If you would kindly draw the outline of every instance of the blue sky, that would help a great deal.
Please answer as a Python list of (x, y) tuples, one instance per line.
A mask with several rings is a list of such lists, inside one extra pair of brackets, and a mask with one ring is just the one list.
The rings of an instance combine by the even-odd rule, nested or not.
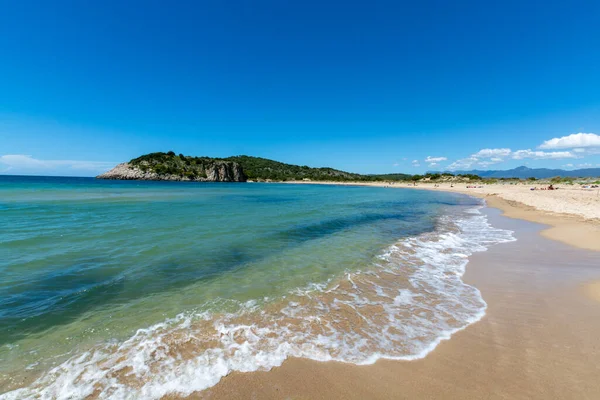
[(160, 2), (156, 1), (0, 1), (0, 173), (91, 176), (146, 152), (171, 150), (191, 155), (224, 156), (246, 154), (313, 166), (329, 166), (359, 173), (418, 172), (452, 168), (507, 169), (517, 166), (574, 168), (600, 165), (600, 1), (423, 1), (417, 2), (383, 1), (201, 1)]

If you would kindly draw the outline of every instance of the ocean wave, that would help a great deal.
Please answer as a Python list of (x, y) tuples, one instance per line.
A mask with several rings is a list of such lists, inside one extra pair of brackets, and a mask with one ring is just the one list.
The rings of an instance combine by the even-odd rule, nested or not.
[(358, 364), (371, 364), (381, 358), (408, 360), (423, 358), (442, 341), (483, 317), (487, 306), (478, 289), (463, 282), (462, 277), (471, 254), (484, 251), (491, 245), (515, 240), (512, 232), (492, 227), (478, 208), (472, 208), (458, 214), (442, 216), (435, 231), (403, 239), (388, 248), (368, 270), (350, 271), (342, 278), (297, 289), (280, 299), (262, 299), (237, 304), (238, 312), (226, 314), (214, 314), (209, 312), (187, 313), (145, 329), (141, 329), (125, 342), (107, 344), (74, 357), (49, 371), (27, 387), (0, 395), (0, 399), (68, 399), (92, 396), (115, 399), (157, 399), (168, 394), (187, 395), (213, 386), (224, 376), (233, 371), (247, 372), (268, 369), (281, 365), (287, 357), (301, 357), (321, 361), (337, 361)]

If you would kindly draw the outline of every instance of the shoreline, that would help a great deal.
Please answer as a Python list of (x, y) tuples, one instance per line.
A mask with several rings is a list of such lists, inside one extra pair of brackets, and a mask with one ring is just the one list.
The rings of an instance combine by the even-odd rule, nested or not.
[[(179, 342), (179, 331), (160, 336), (153, 344), (162, 349), (161, 343), (170, 343), (166, 349), (191, 361), (199, 354), (194, 351), (202, 348), (200, 337), (207, 337), (208, 348), (214, 347), (213, 339), (226, 338), (221, 342), (226, 354), (232, 345), (227, 334), (223, 336), (223, 328), (212, 333), (211, 326), (214, 321), (221, 321), (233, 337), (251, 337), (247, 343), (256, 343), (257, 354), (251, 348), (249, 353), (255, 353), (253, 364), (268, 367), (279, 364), (290, 355), (303, 356), (323, 360), (334, 358), (360, 364), (373, 362), (377, 354), (397, 358), (420, 358), (437, 344), (440, 336), (444, 338), (469, 323), (482, 318), (485, 304), (477, 291), (465, 286), (459, 278), (463, 273), (467, 257), (474, 251), (481, 251), (489, 241), (512, 239), (509, 232), (487, 232), (491, 235), (481, 235), (483, 223), (469, 223), (470, 240), (456, 240), (456, 235), (466, 229), (457, 229), (458, 219), (446, 215), (435, 224), (427, 224), (419, 234), (408, 234), (406, 241), (407, 252), (397, 252), (402, 255), (414, 252), (414, 259), (410, 261), (402, 256), (404, 263), (390, 261), (388, 268), (383, 260), (372, 264), (376, 274), (365, 273), (360, 269), (350, 277), (345, 272), (329, 286), (314, 290), (312, 294), (293, 297), (289, 294), (283, 297), (282, 301), (268, 306), (267, 321), (258, 315), (251, 317), (243, 313), (213, 320), (205, 327), (203, 320), (198, 323), (198, 335), (193, 339), (196, 346), (190, 346), (188, 342)], [(439, 195), (414, 192), (404, 192), (358, 191), (371, 192), (370, 197), (414, 198), (411, 209), (418, 208), (421, 203), (418, 199), (433, 199)], [(424, 247), (429, 250), (432, 243), (442, 245), (436, 247), (439, 255), (446, 254), (442, 261), (434, 262), (432, 266), (437, 273), (418, 274), (419, 266), (426, 262), (428, 253), (415, 250)], [(463, 206), (464, 200), (443, 195), (451, 204), (460, 203), (460, 213), (465, 221), (480, 220), (484, 217), (471, 215), (473, 211), (482, 207), (480, 202), (469, 201)], [(383, 243), (387, 249), (377, 249), (377, 260), (392, 259), (395, 250), (386, 246), (395, 243), (392, 247), (400, 246), (398, 234)], [(66, 376), (66, 382), (78, 377), (79, 367), (88, 368), (76, 362), (61, 368), (60, 377)], [(159, 389), (161, 376), (170, 376), (168, 365), (161, 375), (158, 371), (155, 376), (147, 380), (146, 392)], [(225, 356), (224, 364), (231, 364), (231, 369), (245, 370), (243, 355), (237, 358)], [(96, 370), (98, 364), (94, 363), (89, 368), (101, 374), (108, 374), (112, 377), (121, 377), (121, 370)], [(398, 293), (393, 280), (401, 276), (400, 282), (419, 282)], [(422, 287), (429, 289), (423, 299), (409, 309), (413, 293), (420, 294)], [(199, 363), (184, 364), (187, 371), (203, 371), (202, 357), (198, 357)], [(265, 332), (261, 341), (253, 342), (255, 321), (258, 330)], [(266, 333), (278, 331), (278, 324), (272, 325), (273, 319), (283, 322), (285, 329), (275, 335)], [(119, 348), (121, 349), (138, 349), (136, 339)], [(276, 340), (283, 346), (275, 348), (268, 343), (279, 335), (284, 341)], [(411, 320), (390, 316), (398, 313), (414, 314)], [(107, 365), (125, 353), (132, 354), (126, 350), (102, 363)], [(327, 189), (324, 196), (339, 197), (337, 190)], [(419, 317), (417, 312), (411, 313), (410, 309), (430, 313), (427, 318)], [(211, 361), (209, 367), (214, 365), (216, 370), (205, 375), (213, 377), (220, 364)], [(400, 264), (406, 266), (404, 273), (395, 271)], [(333, 346), (322, 342), (321, 337), (329, 338)], [(320, 322), (304, 324), (315, 316)], [(39, 386), (55, 387), (49, 380)], [(362, 341), (366, 337), (377, 338), (366, 344)], [(204, 378), (203, 372), (190, 377), (190, 381), (200, 376)], [(279, 191), (285, 194), (290, 187), (280, 187)], [(306, 201), (312, 206), (314, 197), (306, 197)], [(350, 195), (359, 192), (353, 189), (345, 191)], [(285, 350), (290, 343), (298, 344), (289, 350)], [(443, 305), (456, 308), (455, 314)], [(346, 323), (338, 321), (351, 321), (353, 326), (348, 327)], [(356, 246), (357, 242), (353, 240), (347, 246)], [(147, 359), (152, 368), (161, 361), (153, 363)], [(389, 335), (382, 335), (386, 330), (382, 328), (389, 328)], [(413, 340), (414, 332), (418, 332), (417, 339)], [(263, 363), (265, 355), (271, 359)], [(445, 240), (445, 231), (451, 239)], [(323, 191), (310, 189), (310, 193)], [(307, 312), (295, 311), (303, 308)], [(133, 389), (137, 385), (128, 383)], [(147, 331), (155, 330), (152, 325)], [(188, 327), (183, 327), (182, 331), (186, 332)], [(413, 276), (411, 271), (415, 271), (417, 276)], [(353, 334), (356, 340), (349, 339)], [(386, 313), (379, 312), (382, 307)], [(338, 341), (338, 332), (342, 340)], [(391, 346), (384, 343), (396, 343)], [(123, 357), (130, 360), (135, 357)], [(344, 263), (346, 269), (350, 264)], [(449, 278), (442, 282), (444, 276)], [(123, 383), (130, 379), (125, 377)], [(82, 379), (84, 385), (89, 383)], [(324, 210), (328, 216), (330, 211)], [(388, 208), (384, 202), (384, 209)]]
[(207, 399), (253, 398), (270, 399), (292, 398), (305, 399), (388, 399), (441, 398), (454, 399), (505, 398), (528, 399), (564, 399), (597, 398), (600, 394), (600, 384), (595, 377), (600, 365), (600, 338), (593, 334), (600, 328), (600, 321), (592, 317), (597, 314), (600, 300), (592, 298), (587, 292), (598, 294), (600, 286), (600, 254), (553, 242), (540, 235), (541, 226), (520, 219), (504, 218), (496, 208), (488, 208), (493, 226), (514, 230), (518, 238), (517, 242), (495, 245), (486, 252), (471, 255), (463, 281), (478, 288), (488, 305), (485, 316), (481, 320), (454, 334), (450, 340), (444, 340), (426, 358), (410, 361), (398, 361), (381, 359), (372, 365), (362, 366), (336, 362), (321, 362), (290, 357), (280, 366), (270, 370), (246, 373), (234, 372), (225, 377), (214, 387), (193, 394), (188, 398)]
[[(480, 289), (488, 307), (482, 319), (444, 341), (424, 359), (410, 361), (397, 361), (382, 359), (370, 366), (359, 366), (333, 362), (324, 363), (303, 359), (290, 358), (281, 366), (268, 371), (229, 374), (213, 387), (189, 397), (202, 399), (241, 398), (328, 398), (424, 398), (477, 399), (487, 392), (488, 398), (574, 398), (594, 398), (600, 395), (600, 388), (593, 371), (600, 369), (598, 361), (600, 340), (586, 334), (600, 329), (600, 323), (590, 318), (600, 308), (600, 269), (592, 268), (600, 262), (600, 225), (598, 220), (571, 214), (547, 212), (521, 202), (504, 199), (500, 194), (470, 191), (466, 188), (435, 187), (431, 184), (422, 184), (416, 187), (382, 184), (355, 185), (456, 192), (484, 199), (489, 210), (496, 210), (500, 223), (524, 228), (514, 230), (519, 236), (526, 235), (526, 241), (511, 245), (520, 250), (503, 253), (502, 246), (471, 257), (463, 281)], [(581, 256), (594, 258), (585, 275), (580, 272), (582, 265), (569, 258)], [(489, 272), (495, 267), (502, 272), (503, 280)], [(586, 348), (573, 355), (571, 351), (556, 351), (561, 349)], [(542, 287), (532, 294), (530, 285)], [(544, 266), (537, 268), (532, 265), (543, 262)], [(557, 352), (562, 354), (556, 358), (551, 355)], [(568, 284), (563, 280), (569, 275)]]
[[(285, 184), (306, 184), (377, 187), (438, 191), (464, 194), (483, 199), (489, 207), (500, 209), (506, 217), (533, 222), (548, 226), (539, 233), (549, 239), (557, 241), (582, 249), (600, 251), (600, 219), (596, 217), (600, 214), (600, 199), (595, 192), (567, 189), (555, 191), (529, 191), (530, 185), (481, 185), (477, 188), (466, 188), (471, 184), (457, 183), (452, 186), (448, 183), (441, 183), (436, 187), (431, 183), (419, 183), (417, 187), (406, 184), (373, 183), (321, 182), (312, 182), (292, 181)], [(555, 204), (561, 201), (570, 201), (575, 203), (568, 210), (577, 209), (581, 201), (587, 208), (581, 208), (577, 210), (579, 214), (549, 211), (548, 209), (561, 209)], [(557, 192), (562, 198), (551, 199), (545, 206), (547, 210), (535, 205), (536, 196), (541, 195), (545, 196), (544, 200), (548, 201), (548, 195), (556, 196)], [(530, 204), (519, 201), (513, 198), (527, 199)], [(583, 195), (583, 201), (578, 199)]]
[[(575, 248), (546, 240), (551, 239), (568, 243), (561, 235), (568, 236), (581, 248), (595, 250), (594, 241), (581, 225), (594, 227), (595, 220), (545, 212), (519, 202), (505, 199), (496, 194), (462, 191), (422, 185), (408, 188), (461, 193), (486, 200), (483, 210), (491, 215), (491, 226), (516, 231), (521, 242), (504, 250), (504, 244), (493, 245), (483, 254), (471, 254), (462, 282), (479, 290), (488, 306), (482, 317), (444, 339), (425, 357), (410, 361), (381, 358), (375, 364), (367, 365), (317, 361), (301, 358), (287, 358), (283, 364), (268, 371), (229, 373), (216, 386), (192, 394), (191, 398), (428, 398), (434, 397), (475, 399), (476, 391), (489, 390), (493, 393), (507, 381), (522, 380), (522, 374), (527, 375), (527, 385), (515, 385), (521, 392), (501, 387), (502, 398), (565, 398), (587, 398), (590, 394), (600, 395), (600, 385), (593, 386), (587, 378), (593, 371), (600, 370), (600, 364), (593, 361), (600, 359), (600, 339), (591, 334), (600, 328), (600, 322), (595, 318), (600, 302), (600, 254)], [(556, 384), (565, 369), (569, 376), (569, 385)], [(474, 375), (479, 381), (469, 392), (469, 378)], [(553, 221), (544, 227), (526, 221), (541, 221)], [(584, 384), (577, 391), (573, 386), (579, 376)], [(396, 376), (414, 380), (409, 387)], [(567, 349), (583, 347), (574, 357)], [(559, 349), (560, 366), (555, 362), (556, 345)], [(502, 361), (509, 363), (512, 367), (498, 370)], [(530, 352), (535, 353), (536, 361), (531, 365)], [(558, 237), (554, 238), (546, 232), (558, 231)], [(483, 236), (479, 233), (470, 237), (474, 241)], [(440, 380), (452, 386), (440, 386)], [(161, 398), (179, 398), (173, 394)], [(540, 336), (543, 346), (537, 346)], [(569, 360), (563, 368), (563, 359)], [(553, 387), (548, 393), (546, 386)]]

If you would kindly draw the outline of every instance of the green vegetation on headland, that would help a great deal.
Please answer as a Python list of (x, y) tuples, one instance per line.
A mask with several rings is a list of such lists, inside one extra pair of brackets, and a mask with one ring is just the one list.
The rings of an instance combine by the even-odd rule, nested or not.
[(192, 180), (199, 178), (207, 178), (207, 172), (208, 167), (213, 165), (217, 160), (209, 157), (189, 157), (182, 154), (177, 155), (171, 151), (167, 153), (159, 152), (147, 154), (131, 160), (129, 164), (134, 167), (138, 168), (145, 173), (148, 172), (153, 172), (159, 175), (170, 175), (186, 177)]
[(283, 181), (308, 179), (318, 181), (360, 181), (367, 180), (367, 176), (342, 171), (331, 168), (314, 168), (283, 163), (263, 158), (242, 155), (225, 158), (224, 160), (238, 163), (242, 168), (249, 180), (260, 180)]
[[(110, 171), (98, 177), (104, 179), (178, 180), (201, 181), (221, 181), (238, 182), (247, 180), (260, 182), (295, 181), (371, 182), (391, 182), (395, 181), (414, 182), (472, 182), (491, 183), (521, 181), (525, 179), (530, 182), (536, 182), (536, 178), (530, 175), (525, 178), (489, 176), (482, 177), (469, 171), (453, 174), (448, 172), (428, 173), (423, 175), (395, 174), (371, 174), (367, 175), (347, 172), (330, 168), (315, 168), (288, 164), (263, 158), (242, 155), (224, 158), (198, 157), (187, 156), (170, 151), (166, 153), (162, 152), (150, 153), (134, 159), (127, 163), (121, 164)], [(557, 183), (573, 183), (573, 178), (556, 177), (543, 179)], [(535, 171), (521, 167), (514, 170), (530, 172)]]
[(186, 156), (182, 154), (178, 155), (171, 151), (167, 153), (161, 152), (152, 153), (130, 160), (129, 165), (140, 170), (145, 173), (155, 173), (161, 176), (177, 176), (191, 180), (207, 178), (206, 171), (216, 163), (236, 165), (240, 166), (246, 178), (253, 181), (299, 181), (303, 180), (318, 181), (355, 181), (359, 182), (374, 181), (410, 180), (411, 175), (405, 174), (363, 175), (324, 167), (318, 168), (288, 164), (263, 158), (242, 155), (224, 158), (198, 157)]

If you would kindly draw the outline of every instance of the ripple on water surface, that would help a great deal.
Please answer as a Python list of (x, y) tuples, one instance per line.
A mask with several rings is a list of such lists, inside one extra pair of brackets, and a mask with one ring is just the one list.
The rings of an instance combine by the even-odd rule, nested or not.
[[(22, 250), (10, 253), (9, 261), (0, 266), (0, 271), (28, 270), (30, 279), (14, 276), (0, 293), (13, 301), (12, 311), (0, 308), (0, 318), (13, 324), (14, 331), (4, 332), (0, 359), (11, 368), (3, 369), (5, 388), (26, 387), (4, 394), (1, 398), (78, 398), (93, 394), (113, 398), (158, 398), (167, 393), (189, 393), (209, 387), (230, 371), (251, 371), (279, 365), (289, 356), (367, 364), (379, 358), (410, 359), (423, 357), (443, 339), (482, 317), (486, 305), (477, 289), (461, 282), (468, 256), (493, 244), (513, 240), (510, 232), (492, 228), (467, 198), (458, 196), (385, 189), (302, 187), (267, 185), (186, 186), (169, 201), (156, 203), (155, 196), (136, 193), (145, 187), (116, 186), (137, 202), (119, 207), (119, 202), (86, 204), (74, 208), (85, 216), (53, 223), (66, 225), (68, 239), (29, 260)], [(45, 304), (49, 311), (36, 314), (37, 306)], [(94, 240), (76, 240), (81, 231)], [(174, 186), (157, 186), (150, 187), (168, 191)], [(107, 232), (95, 232), (90, 227), (103, 227)], [(52, 207), (70, 207), (68, 201)], [(0, 251), (11, 249), (2, 241)]]

